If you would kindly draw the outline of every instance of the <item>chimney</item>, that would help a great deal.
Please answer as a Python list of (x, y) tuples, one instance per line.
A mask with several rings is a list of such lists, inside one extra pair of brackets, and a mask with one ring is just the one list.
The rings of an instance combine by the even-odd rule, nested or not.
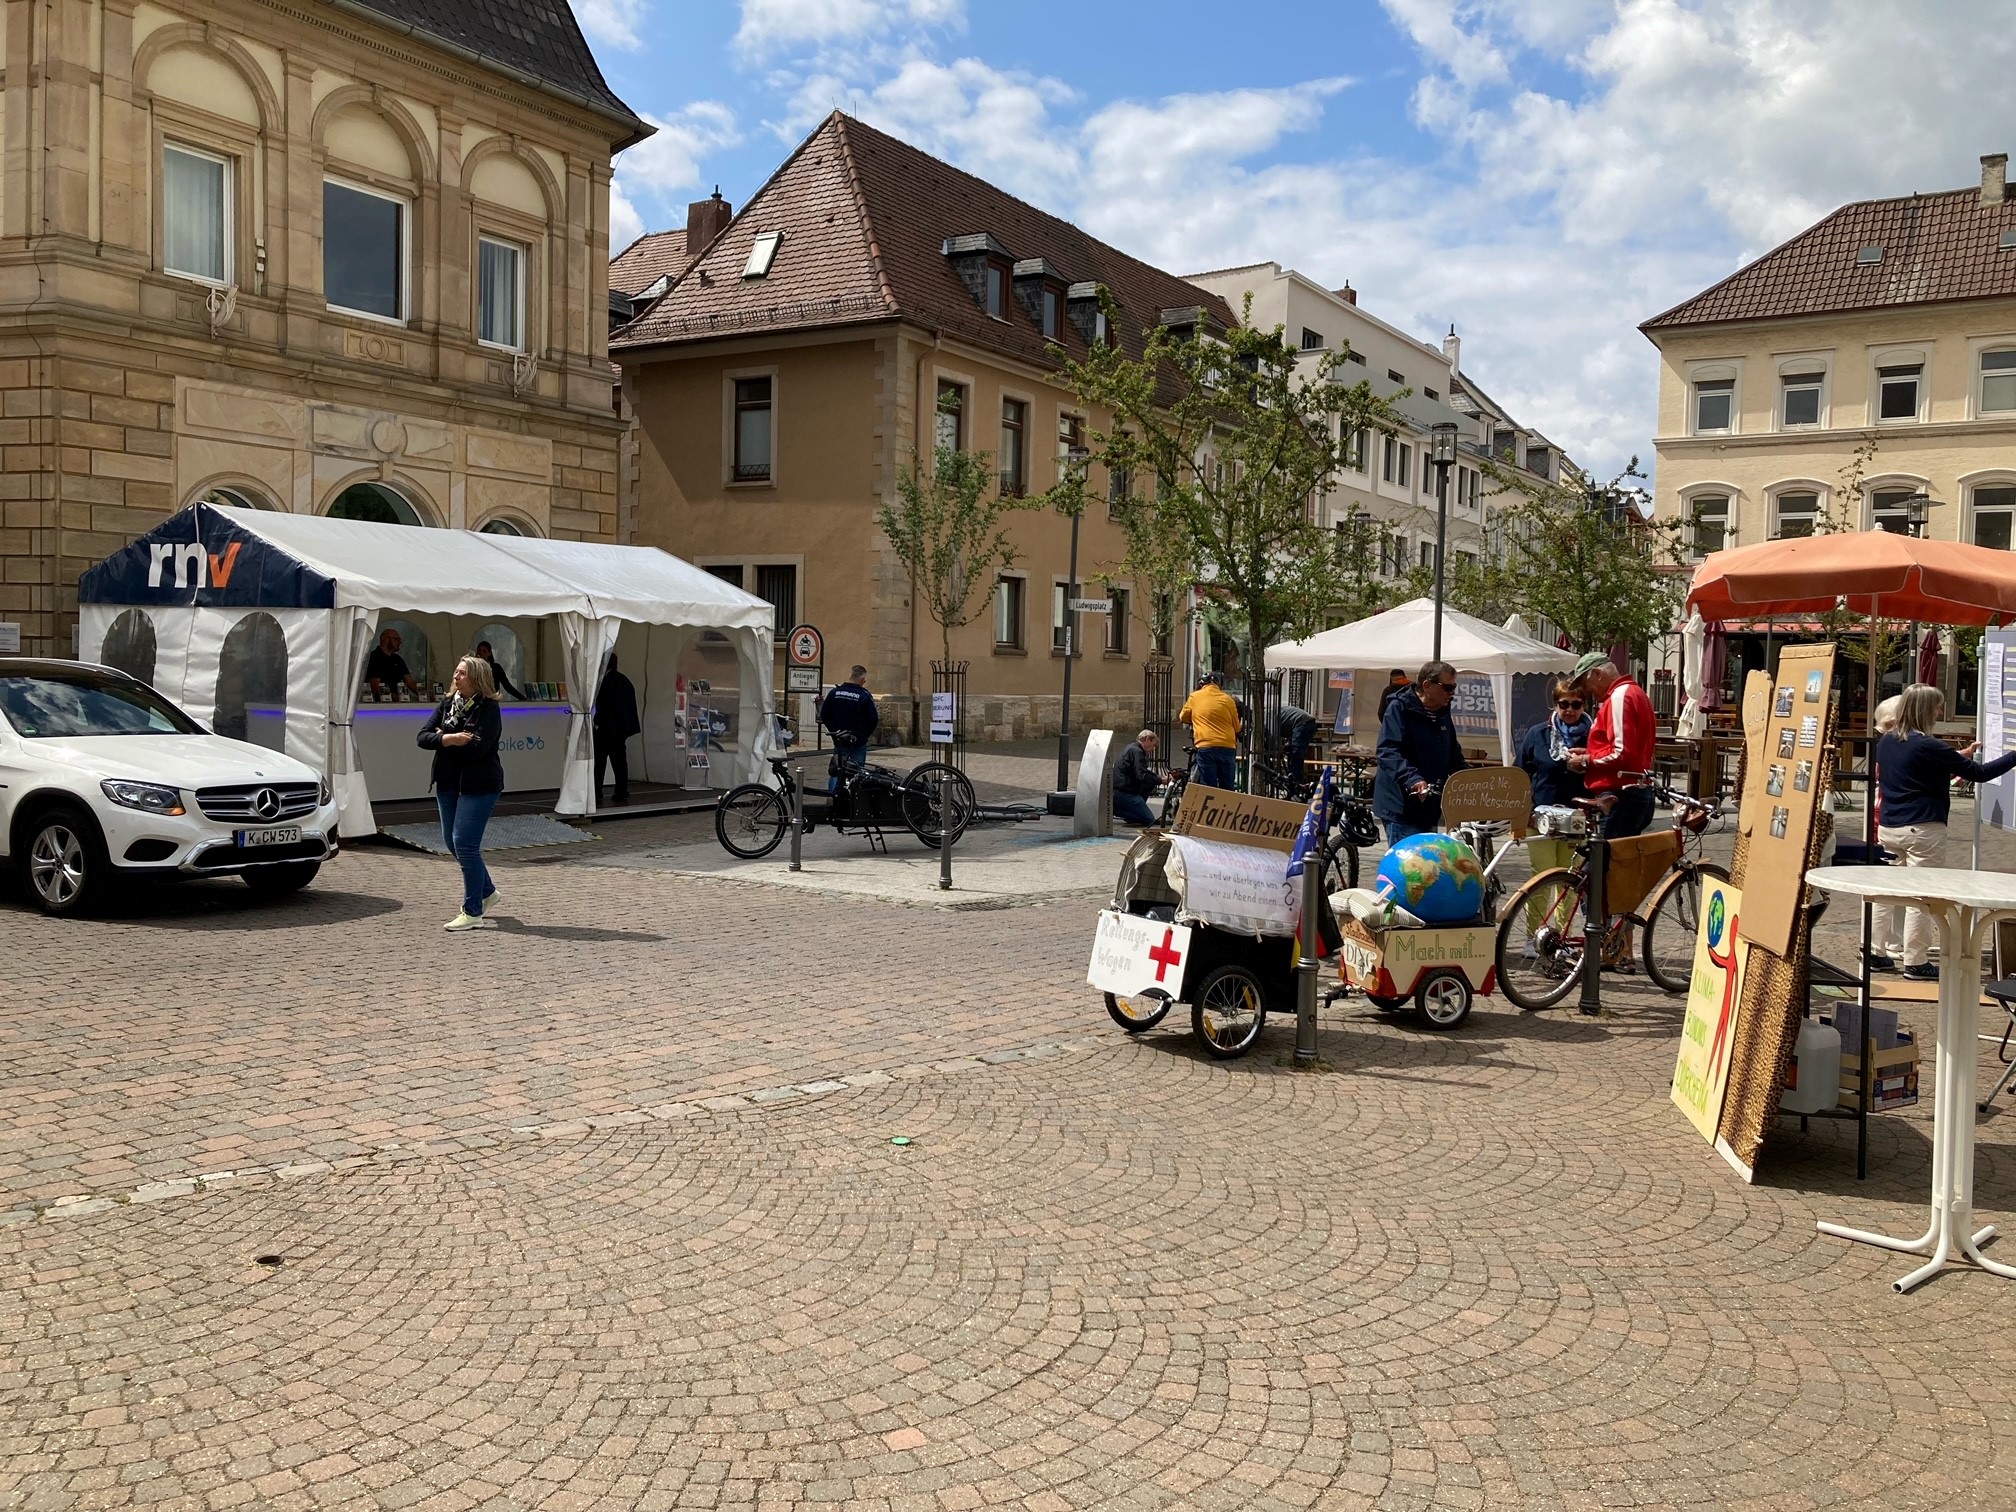
[(2004, 153), (1983, 154), (1980, 159), (1981, 169), (1980, 203), (1984, 205), (1999, 205), (2007, 198), (2007, 171), (2008, 155)]
[(726, 228), (733, 216), (732, 206), (722, 199), (718, 184), (711, 198), (689, 203), (686, 233), (685, 253), (689, 259), (698, 257)]
[(1335, 292), (1347, 302), (1355, 306), (1357, 302), (1357, 294), (1347, 281), (1343, 287)]
[(1460, 340), (1453, 323), (1442, 343), (1442, 350), (1453, 371), (1460, 372)]

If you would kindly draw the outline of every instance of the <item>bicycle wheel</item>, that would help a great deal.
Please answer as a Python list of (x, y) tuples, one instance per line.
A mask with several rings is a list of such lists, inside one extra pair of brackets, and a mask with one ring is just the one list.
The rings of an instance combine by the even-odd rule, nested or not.
[(781, 794), (760, 784), (744, 784), (727, 791), (718, 802), (715, 817), (715, 827), (719, 843), (733, 855), (745, 859), (759, 859), (773, 851), (787, 832), (789, 821), (788, 811)]
[(1107, 1009), (1116, 1024), (1132, 1035), (1145, 1032), (1159, 1023), (1169, 1010), (1172, 1000), (1167, 992), (1152, 988), (1140, 994), (1129, 996), (1119, 996), (1109, 992), (1104, 995)]
[(1670, 871), (1646, 912), (1642, 933), (1641, 956), (1647, 976), (1658, 987), (1671, 994), (1686, 993), (1691, 981), (1705, 879), (1728, 882), (1727, 872), (1714, 863), (1697, 863)]
[(947, 763), (928, 762), (912, 770), (902, 783), (901, 805), (904, 821), (927, 849), (940, 849), (944, 825), (940, 820), (941, 780), (950, 778), (950, 825), (952, 842), (956, 844), (970, 823), (977, 806), (975, 791), (964, 773)]
[(1179, 810), (1189, 778), (1188, 771), (1178, 771), (1172, 773), (1162, 798), (1159, 815), (1161, 826), (1166, 827), (1172, 824)]
[(1527, 1011), (1540, 1011), (1557, 1005), (1578, 985), (1584, 965), (1584, 932), (1586, 917), (1586, 877), (1579, 872), (1558, 867), (1535, 875), (1503, 904), (1496, 940), (1495, 961), (1498, 986), (1515, 1005)]
[(1348, 889), (1355, 889), (1359, 884), (1359, 854), (1356, 845), (1331, 841), (1324, 845), (1319, 874), (1319, 885), (1323, 895), (1327, 897)]
[(1223, 965), (1206, 974), (1199, 986), (1192, 1004), (1193, 1030), (1210, 1056), (1220, 1059), (1237, 1058), (1251, 1048), (1265, 1024), (1264, 992), (1256, 974), (1241, 965)]

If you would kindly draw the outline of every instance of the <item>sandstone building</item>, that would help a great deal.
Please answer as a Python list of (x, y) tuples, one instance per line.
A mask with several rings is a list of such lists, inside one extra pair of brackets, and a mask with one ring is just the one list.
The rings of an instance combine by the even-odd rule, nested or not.
[(582, 538), (615, 538), (619, 436), (607, 361), (610, 157), (650, 131), (606, 86), (564, 0), (186, 0), (49, 0), (8, 5), (0, 160), (0, 622), (19, 625), (25, 651), (69, 653), (79, 571), (182, 506), (204, 496), (255, 507)]

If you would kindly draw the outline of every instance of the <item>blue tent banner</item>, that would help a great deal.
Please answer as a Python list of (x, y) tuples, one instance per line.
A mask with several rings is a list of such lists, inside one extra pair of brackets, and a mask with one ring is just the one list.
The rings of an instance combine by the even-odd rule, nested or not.
[(335, 582), (277, 545), (240, 525), (208, 504), (198, 503), (176, 514), (119, 551), (86, 570), (80, 578), (80, 603), (108, 605), (291, 608), (332, 608), (335, 603)]

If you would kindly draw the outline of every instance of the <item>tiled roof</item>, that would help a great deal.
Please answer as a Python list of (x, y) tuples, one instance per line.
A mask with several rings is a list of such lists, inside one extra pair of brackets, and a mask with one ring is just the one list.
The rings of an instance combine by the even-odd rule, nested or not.
[[(1162, 309), (1200, 307), (1229, 326), (1235, 317), (1221, 297), (1119, 252), (1072, 225), (837, 111), (808, 137), (662, 300), (612, 340), (613, 349), (627, 350), (742, 333), (815, 328), (904, 318), (1033, 364), (1049, 365), (1045, 338), (1011, 298), (1006, 320), (985, 315), (943, 249), (952, 237), (989, 235), (1016, 260), (1043, 258), (1067, 284), (1097, 282), (1106, 285), (1122, 312), (1117, 334), (1125, 350), (1139, 354), (1143, 328), (1156, 324)], [(767, 278), (746, 280), (741, 276), (756, 236), (773, 231), (785, 235)], [(1084, 338), (1066, 321), (1061, 345), (1082, 354)]]
[(644, 234), (612, 259), (609, 272), (609, 287), (633, 296), (641, 294), (661, 277), (676, 279), (687, 267), (686, 232), (683, 228)]
[(331, 0), (338, 8), (364, 14), (376, 22), (440, 43), (573, 99), (628, 126), (617, 149), (651, 134), (652, 130), (608, 87), (566, 0)]
[[(2016, 296), (2016, 247), (2002, 247), (2003, 233), (2016, 232), (2016, 199), (1982, 204), (1978, 188), (1850, 203), (1705, 291), (1642, 324), (1646, 332), (1683, 326), (1767, 319), (1989, 297)], [(1858, 254), (1870, 246), (1882, 249), (1878, 262), (1858, 263)]]

